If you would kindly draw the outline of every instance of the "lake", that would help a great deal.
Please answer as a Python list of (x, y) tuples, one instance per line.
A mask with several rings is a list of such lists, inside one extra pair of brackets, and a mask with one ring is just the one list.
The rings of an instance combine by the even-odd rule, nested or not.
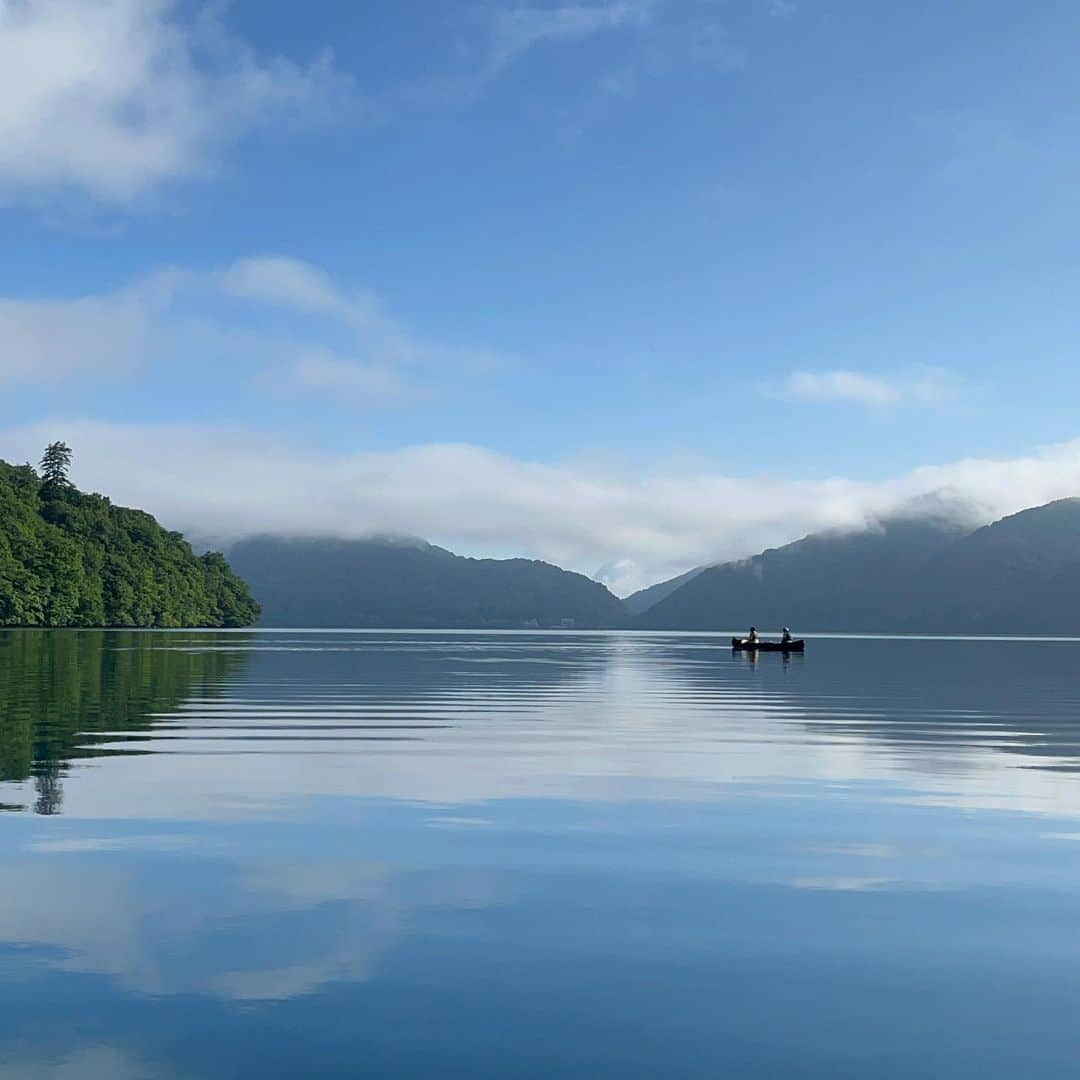
[(1080, 674), (1077, 642), (812, 638), (804, 656), (733, 654), (721, 636), (638, 633), (6, 632), (0, 644), (0, 1077), (201, 1077), (339, 1075), (382, 1077), (1073, 1077), (1080, 987)]

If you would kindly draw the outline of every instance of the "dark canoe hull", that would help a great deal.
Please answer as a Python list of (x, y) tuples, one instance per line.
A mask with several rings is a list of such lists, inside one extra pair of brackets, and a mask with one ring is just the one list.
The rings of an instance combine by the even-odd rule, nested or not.
[(733, 650), (768, 652), (803, 652), (805, 648), (805, 639), (797, 639), (787, 643), (768, 641), (762, 641), (751, 643), (739, 638), (732, 638), (731, 645)]

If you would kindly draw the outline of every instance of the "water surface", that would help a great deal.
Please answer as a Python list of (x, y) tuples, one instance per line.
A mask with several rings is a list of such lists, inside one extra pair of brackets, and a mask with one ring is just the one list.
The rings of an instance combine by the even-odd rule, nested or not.
[(0, 650), (0, 1077), (199, 1077), (333, 1075), (487, 1077), (1074, 1076), (1080, 983), (1080, 686), (1074, 642), (818, 639), (803, 656), (733, 654), (710, 635), (528, 633), (2, 633)]

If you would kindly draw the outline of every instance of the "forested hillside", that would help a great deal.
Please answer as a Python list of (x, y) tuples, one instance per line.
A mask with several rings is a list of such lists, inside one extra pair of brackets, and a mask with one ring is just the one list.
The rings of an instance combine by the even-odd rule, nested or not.
[(230, 561), (251, 585), (263, 607), (263, 625), (301, 627), (499, 628), (544, 627), (601, 628), (619, 626), (626, 620), (622, 602), (596, 581), (541, 561), (522, 559), (470, 559), (418, 540), (380, 538), (363, 540), (260, 538), (240, 542), (229, 551)]
[(1072, 634), (1080, 633), (1080, 498), (1060, 500), (1010, 516), (978, 530), (946, 549), (939, 558), (929, 562), (912, 594), (912, 603), (920, 616), (909, 620), (910, 625), (937, 631), (957, 631), (973, 633)]
[(42, 475), (29, 466), (13, 466), (0, 461), (0, 625), (35, 627), (225, 627), (249, 625), (258, 617), (259, 608), (245, 583), (234, 574), (222, 554), (210, 553), (197, 557), (181, 534), (165, 530), (147, 512), (115, 506), (105, 496), (80, 492), (66, 480), (67, 448), (55, 443), (43, 461)]

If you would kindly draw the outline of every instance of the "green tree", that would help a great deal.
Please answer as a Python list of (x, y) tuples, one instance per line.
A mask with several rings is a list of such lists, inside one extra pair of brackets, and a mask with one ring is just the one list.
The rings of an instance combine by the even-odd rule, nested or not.
[(58, 441), (49, 444), (45, 450), (40, 463), (41, 477), (46, 484), (56, 486), (71, 486), (67, 475), (71, 464), (72, 452), (65, 442)]

